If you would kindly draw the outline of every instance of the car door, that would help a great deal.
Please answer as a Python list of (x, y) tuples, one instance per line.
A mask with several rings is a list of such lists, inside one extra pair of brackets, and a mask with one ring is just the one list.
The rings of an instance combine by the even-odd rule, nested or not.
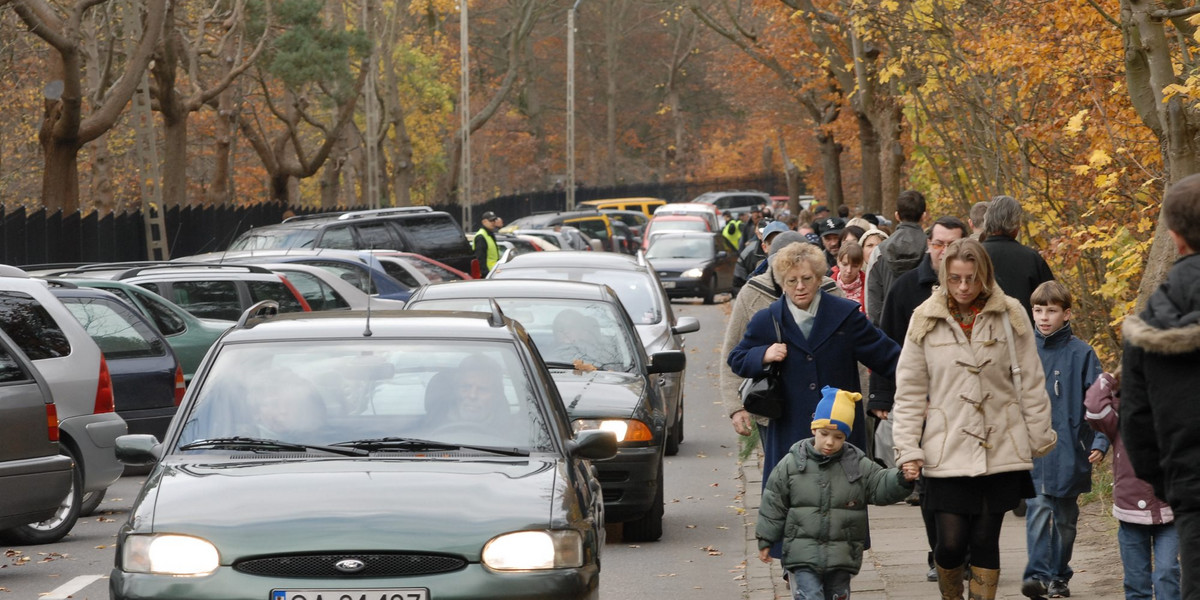
[(717, 289), (722, 290), (732, 289), (733, 285), (733, 275), (735, 259), (734, 257), (735, 253), (731, 251), (726, 240), (720, 235), (712, 237), (714, 248), (714, 268), (717, 278)]

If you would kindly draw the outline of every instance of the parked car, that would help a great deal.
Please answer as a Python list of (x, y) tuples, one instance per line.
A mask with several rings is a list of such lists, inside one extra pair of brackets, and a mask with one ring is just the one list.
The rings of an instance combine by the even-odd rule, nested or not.
[(555, 245), (561, 250), (589, 251), (593, 250), (589, 237), (576, 228), (569, 226), (557, 226), (559, 227), (540, 229), (541, 228), (518, 229), (510, 231), (511, 234), (536, 236), (546, 240)]
[[(613, 433), (573, 430), (555, 385), (521, 325), (499, 314), (454, 314), (411, 312), (372, 315), (368, 326), (365, 313), (308, 313), (249, 319), (221, 339), (205, 361), (163, 443), (151, 436), (124, 436), (117, 450), (127, 462), (155, 464), (117, 539), (109, 596), (115, 600), (156, 597), (223, 599), (452, 598), (597, 598), (605, 529), (601, 489), (590, 462), (614, 456)], [(488, 412), (463, 412), (460, 403), (480, 400)]]
[(658, 274), (669, 297), (701, 297), (705, 304), (713, 304), (716, 294), (733, 291), (733, 272), (737, 257), (719, 233), (690, 233), (665, 233), (656, 237), (646, 254), (646, 258)]
[[(608, 285), (616, 292), (626, 312), (634, 324), (646, 355), (652, 356), (659, 352), (671, 350), (683, 351), (685, 346), (683, 334), (699, 331), (700, 325), (696, 318), (688, 316), (676, 318), (661, 282), (642, 254), (632, 257), (611, 253), (572, 253), (523, 255), (496, 264), (488, 279), (538, 279), (578, 281)], [(669, 456), (676, 455), (684, 438), (684, 371), (656, 374), (654, 383), (660, 391), (667, 408), (668, 431), (665, 452)]]
[(312, 311), (347, 310), (365, 310), (369, 308), (376, 310), (398, 310), (403, 308), (404, 302), (400, 300), (372, 297), (333, 272), (322, 267), (299, 262), (267, 262), (256, 265), (283, 276), (292, 284), (308, 304)]
[(719, 231), (724, 223), (720, 212), (714, 205), (703, 203), (673, 203), (658, 207), (655, 211), (654, 216), (681, 215), (697, 216), (705, 220), (708, 224), (710, 231)]
[(624, 222), (614, 218), (611, 223), (614, 239), (614, 245), (620, 253), (631, 254), (635, 254), (640, 248), (640, 237), (636, 235)]
[(582, 206), (590, 207), (603, 212), (609, 209), (625, 211), (638, 211), (642, 213), (647, 217), (652, 216), (654, 209), (667, 203), (665, 199), (646, 197), (632, 197), (630, 198), (622, 198), (590, 200), (578, 203)]
[[(400, 264), (407, 265), (410, 269), (410, 274), (413, 270), (424, 278), (424, 283), (433, 283), (449, 281), (458, 281), (474, 279), (471, 275), (441, 262), (419, 254), (381, 250), (371, 250), (370, 253), (378, 258), (386, 266), (393, 261)], [(395, 276), (389, 269), (389, 274)]]
[(623, 223), (632, 231), (640, 246), (640, 239), (643, 234), (645, 227), (649, 222), (651, 217), (641, 211), (631, 210), (602, 210), (603, 213), (609, 216), (612, 221)]
[(287, 262), (305, 264), (326, 269), (372, 297), (402, 301), (407, 300), (416, 286), (397, 280), (382, 262), (373, 256), (373, 251), (364, 250), (308, 249), (291, 249), (287, 250), (258, 250), (208, 253), (176, 259), (181, 262), (228, 263), (243, 264)]
[(624, 541), (653, 541), (661, 538), (664, 507), (663, 460), (668, 424), (665, 404), (651, 378), (654, 374), (682, 371), (687, 360), (681, 351), (663, 351), (647, 357), (639, 342), (638, 334), (615, 293), (607, 286), (577, 282), (534, 280), (479, 280), (465, 283), (429, 285), (416, 291), (407, 308), (419, 310), (480, 311), (495, 302), (507, 316), (521, 322), (551, 371), (561, 396), (570, 400), (566, 408), (576, 430), (600, 429), (617, 432), (618, 450), (614, 459), (596, 463), (603, 489), (606, 518), (611, 522), (622, 522)]
[(561, 225), (569, 225), (578, 229), (594, 240), (598, 240), (601, 247), (594, 249), (609, 251), (620, 251), (614, 246), (611, 222), (608, 216), (595, 210), (576, 210), (534, 214), (516, 219), (501, 228), (500, 233), (507, 233), (520, 229), (552, 229)]
[(130, 434), (148, 433), (161, 437), (174, 415), (185, 388), (183, 370), (165, 338), (142, 316), (120, 298), (103, 290), (79, 287), (67, 281), (59, 280), (51, 283), (51, 291), (66, 307), (97, 344), (104, 355), (112, 382), (115, 410), (126, 422)]
[(185, 383), (190, 381), (202, 358), (218, 337), (234, 324), (232, 320), (202, 319), (157, 294), (139, 286), (119, 281), (100, 279), (87, 279), (71, 278), (69, 282), (82, 288), (92, 288), (104, 290), (120, 298), (144, 316), (169, 343), (182, 369)]
[[(782, 210), (787, 209), (789, 197), (785, 195), (781, 196), (770, 196), (771, 202), (770, 206), (774, 215), (778, 216)], [(808, 210), (815, 201), (815, 197), (811, 195), (798, 195), (799, 206), (801, 210)]]
[(413, 252), (434, 258), (465, 272), (470, 272), (474, 255), (469, 244), (462, 237), (463, 230), (450, 214), (422, 206), (365, 210), (297, 216), (285, 220), (281, 223), (252, 229), (242, 234), (230, 244), (228, 250), (297, 249), (385, 249)]
[(81, 485), (72, 487), (63, 504), (70, 507), (50, 519), (17, 527), (6, 532), (7, 539), (26, 544), (49, 543), (62, 538), (74, 524), (71, 515), (89, 515), (102, 500), (106, 489), (122, 475), (123, 467), (114, 454), (115, 439), (128, 431), (125, 421), (115, 412), (111, 378), (107, 363), (100, 349), (62, 303), (50, 292), (47, 281), (30, 277), (19, 269), (3, 265), (0, 269), (0, 327), (33, 363), (51, 389), (59, 419), (60, 451), (74, 462), (80, 470)]
[(743, 213), (748, 212), (755, 208), (760, 208), (772, 206), (771, 196), (767, 193), (747, 190), (722, 191), (706, 192), (694, 198), (692, 202), (712, 205), (719, 213), (730, 212), (732, 216), (736, 218)]
[(712, 229), (710, 223), (700, 216), (678, 214), (680, 215), (666, 215), (656, 216), (646, 227), (642, 240), (642, 250), (648, 249), (656, 235), (665, 232), (676, 232), (683, 231), (706, 232), (721, 231), (717, 229)]
[(5, 490), (0, 496), (0, 540), (9, 541), (8, 530), (29, 524), (61, 520), (65, 525), (58, 530), (64, 537), (78, 518), (78, 504), (63, 500), (73, 497), (72, 489), (82, 487), (81, 475), (70, 457), (60, 453), (58, 416), (49, 385), (33, 364), (7, 335), (0, 331), (0, 441), (0, 489)]

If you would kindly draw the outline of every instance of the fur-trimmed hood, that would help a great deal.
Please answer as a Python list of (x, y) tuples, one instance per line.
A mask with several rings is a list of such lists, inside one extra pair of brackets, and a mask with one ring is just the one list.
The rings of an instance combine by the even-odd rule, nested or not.
[(1122, 331), (1125, 341), (1129, 344), (1157, 354), (1184, 354), (1200, 350), (1200, 322), (1176, 328), (1158, 328), (1148, 323), (1141, 317), (1137, 315), (1130, 315), (1124, 322)]
[(1124, 338), (1129, 344), (1157, 354), (1183, 354), (1200, 350), (1200, 255), (1193, 254), (1181, 258), (1172, 266), (1164, 282), (1148, 301), (1145, 310), (1139, 315), (1131, 315), (1125, 321), (1123, 327)]
[[(919, 344), (938, 322), (952, 320), (947, 304), (948, 298), (945, 289), (935, 285), (931, 297), (915, 309), (907, 334), (908, 339)], [(1005, 295), (996, 285), (979, 314), (1008, 312), (1014, 332), (1018, 335), (1025, 335), (1029, 330), (1029, 322), (1024, 309), (1020, 302)]]

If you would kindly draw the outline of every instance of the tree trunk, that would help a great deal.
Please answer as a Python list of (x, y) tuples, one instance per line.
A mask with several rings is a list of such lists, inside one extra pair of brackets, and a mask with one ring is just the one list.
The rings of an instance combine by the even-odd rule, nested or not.
[(61, 209), (64, 215), (73, 213), (79, 210), (78, 167), (77, 158), (81, 145), (70, 140), (52, 139), (43, 135), (41, 141), (44, 158), (44, 165), (42, 195), (43, 205), (49, 214)]
[[(609, 13), (606, 25), (605, 50), (605, 70), (606, 86), (605, 90), (606, 120), (605, 141), (606, 155), (604, 181), (609, 185), (615, 185), (617, 181), (617, 134), (618, 46), (619, 20), (616, 14)], [(616, 3), (610, 1), (609, 5), (611, 11)]]
[(834, 213), (844, 202), (840, 164), (840, 156), (843, 151), (842, 145), (836, 142), (831, 132), (819, 131), (816, 137), (820, 154), (826, 198), (825, 202)]
[(882, 206), (881, 195), (882, 181), (881, 176), (880, 153), (880, 141), (879, 136), (873, 124), (866, 114), (861, 112), (855, 113), (858, 126), (861, 158), (861, 198), (858, 206), (865, 212), (878, 212)]
[(890, 103), (886, 110), (881, 110), (879, 133), (881, 137), (881, 205), (877, 207), (866, 206), (863, 211), (883, 215), (888, 218), (895, 213), (897, 197), (901, 191), (901, 184), (903, 165), (905, 161), (904, 149), (901, 140), (903, 121), (902, 107), (897, 103)]
[(232, 91), (227, 89), (219, 96), (214, 138), (214, 161), (206, 197), (208, 203), (215, 206), (223, 206), (231, 203), (231, 195), (230, 182), (232, 170), (233, 141), (237, 131), (236, 123), (229, 117), (235, 109), (235, 103)]
[(188, 110), (177, 111), (178, 107), (159, 106), (163, 119), (163, 130), (164, 140), (162, 165), (163, 203), (165, 207), (180, 207), (189, 205), (187, 189), (188, 185), (187, 167), (188, 163)]

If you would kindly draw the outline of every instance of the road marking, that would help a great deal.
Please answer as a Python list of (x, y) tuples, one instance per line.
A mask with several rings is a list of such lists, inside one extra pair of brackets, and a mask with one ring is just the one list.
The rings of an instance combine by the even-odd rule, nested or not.
[(98, 580), (107, 577), (104, 575), (89, 575), (85, 576), (79, 576), (74, 578), (45, 595), (40, 597), (40, 600), (66, 600), (74, 594), (90, 585)]

